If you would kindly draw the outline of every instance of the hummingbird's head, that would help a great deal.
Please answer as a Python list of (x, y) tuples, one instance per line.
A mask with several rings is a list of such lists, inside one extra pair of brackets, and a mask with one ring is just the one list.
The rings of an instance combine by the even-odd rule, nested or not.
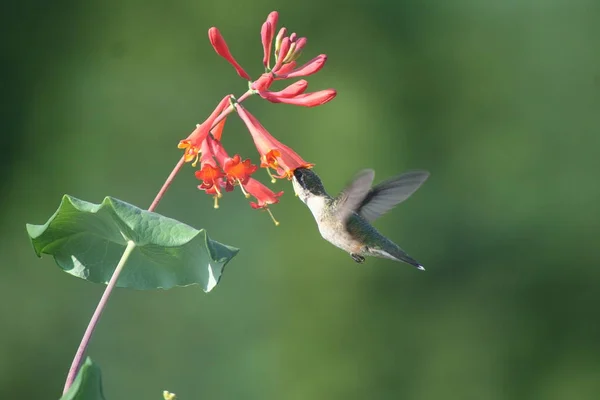
[(316, 196), (325, 197), (327, 194), (324, 187), (318, 175), (310, 169), (304, 168), (298, 168), (294, 170), (293, 185), (295, 192), (301, 200), (305, 203), (309, 197)]

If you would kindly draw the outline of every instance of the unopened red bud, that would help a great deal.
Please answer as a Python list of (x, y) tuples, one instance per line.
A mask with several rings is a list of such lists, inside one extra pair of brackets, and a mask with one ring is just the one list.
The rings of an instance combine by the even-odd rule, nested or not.
[(284, 27), (282, 27), (278, 33), (275, 42), (275, 56), (278, 56), (282, 41), (283, 41), (283, 39), (287, 33), (287, 29)]
[[(291, 84), (282, 90), (277, 92), (269, 92), (271, 96), (274, 96), (280, 98), (290, 98), (295, 97), (303, 93), (307, 89), (308, 83), (306, 80), (300, 80), (292, 84)], [(269, 96), (269, 94), (261, 93), (261, 97), (265, 98), (265, 96)]]
[(281, 46), (276, 58), (276, 63), (274, 67), (273, 68), (273, 72), (277, 72), (283, 63), (286, 56), (289, 50), (290, 46), (290, 41), (288, 37), (284, 37), (281, 43)]
[(324, 65), (327, 59), (327, 55), (321, 54), (300, 67), (287, 74), (283, 74), (280, 72), (278, 72), (278, 78), (283, 79), (308, 76), (313, 74), (319, 71)]
[(291, 60), (294, 55), (296, 47), (296, 43), (294, 42), (292, 42), (288, 51), (283, 61), (283, 63), (287, 63)]
[(263, 47), (263, 65), (267, 68), (269, 67), (270, 61), (272, 41), (272, 27), (270, 22), (266, 21), (261, 28), (261, 40)]
[(290, 36), (289, 39), (290, 37), (290, 42), (292, 42), (292, 43), (296, 41), (297, 35), (294, 31)]
[(278, 76), (281, 74), (283, 74), (283, 75), (287, 74), (292, 71), (296, 67), (297, 63), (294, 61), (292, 61), (288, 63), (281, 66), (277, 71), (277, 76), (274, 78), (277, 79), (284, 79)]
[(333, 89), (328, 89), (320, 91), (298, 95), (290, 98), (275, 95), (271, 91), (260, 95), (270, 102), (277, 103), (282, 103), (310, 107), (318, 106), (326, 103), (332, 100), (338, 93)]
[(297, 60), (300, 56), (304, 47), (305, 47), (307, 42), (307, 38), (305, 37), (300, 37), (302, 38), (298, 38), (295, 42), (296, 46), (295, 47), (294, 53), (290, 59), (290, 61), (292, 61)]
[(277, 27), (278, 19), (278, 12), (276, 11), (272, 11), (268, 16), (266, 21), (270, 23), (272, 28), (272, 35), (271, 40), (272, 40), (275, 34), (275, 31)]
[(239, 76), (247, 80), (251, 80), (251, 78), (237, 62), (231, 54), (225, 41), (219, 30), (215, 27), (211, 27), (208, 32), (210, 42), (217, 54), (226, 59), (236, 70)]
[(262, 76), (251, 84), (251, 89), (260, 92), (268, 90), (272, 83), (274, 79), (273, 74), (269, 72), (261, 75)]

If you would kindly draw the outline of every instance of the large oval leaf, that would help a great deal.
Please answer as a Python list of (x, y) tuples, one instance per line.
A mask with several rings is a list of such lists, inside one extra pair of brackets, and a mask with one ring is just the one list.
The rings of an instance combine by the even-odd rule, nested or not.
[(136, 246), (118, 280), (117, 286), (138, 289), (151, 289), (200, 284), (205, 292), (209, 291), (219, 282), (225, 265), (237, 254), (238, 249), (211, 240), (204, 229), (198, 230), (178, 221), (139, 208), (115, 198), (106, 197), (101, 204), (94, 204), (65, 195), (57, 211), (44, 225), (27, 225), (27, 230), (37, 255), (51, 254), (60, 268), (77, 277), (93, 282), (107, 284), (129, 240), (133, 241)]

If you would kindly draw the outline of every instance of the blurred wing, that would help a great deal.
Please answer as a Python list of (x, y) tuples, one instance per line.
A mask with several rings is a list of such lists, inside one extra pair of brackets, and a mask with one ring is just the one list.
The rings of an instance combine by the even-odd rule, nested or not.
[(350, 184), (341, 192), (337, 198), (337, 202), (336, 206), (340, 217), (344, 219), (351, 215), (362, 204), (370, 189), (374, 178), (374, 171), (370, 169), (365, 169), (358, 173)]
[(370, 222), (373, 221), (412, 195), (425, 181), (429, 176), (429, 172), (425, 171), (410, 171), (383, 182), (372, 188), (363, 199), (356, 212)]

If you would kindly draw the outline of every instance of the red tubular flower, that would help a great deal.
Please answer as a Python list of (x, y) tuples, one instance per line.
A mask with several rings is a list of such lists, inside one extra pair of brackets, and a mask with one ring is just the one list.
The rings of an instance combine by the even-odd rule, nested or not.
[[(230, 104), (229, 100), (232, 95), (227, 95), (220, 102), (217, 107), (207, 119), (206, 121), (201, 124), (197, 125), (195, 130), (185, 139), (180, 141), (177, 148), (185, 149), (184, 153), (185, 163), (194, 160), (192, 165), (195, 166), (198, 159), (198, 154), (205, 140), (208, 135), (213, 124), (216, 119), (221, 113)], [(224, 120), (222, 122), (224, 125)]]
[(279, 198), (284, 192), (275, 193), (258, 181), (256, 179), (250, 178), (244, 186), (245, 190), (251, 195), (257, 199), (257, 202), (250, 202), (250, 206), (255, 209), (265, 209), (270, 215), (275, 225), (279, 225), (279, 222), (276, 220), (267, 205), (278, 203), (279, 202)]
[(321, 54), (300, 67), (288, 73), (283, 73), (282, 71), (278, 71), (276, 79), (286, 79), (300, 77), (308, 76), (313, 74), (319, 71), (324, 65), (328, 57), (324, 54)]
[(231, 54), (227, 45), (224, 39), (219, 30), (215, 27), (211, 27), (208, 32), (210, 42), (217, 54), (226, 59), (235, 69), (239, 76), (247, 80), (251, 80), (250, 76), (246, 73), (244, 69), (240, 66)]
[(249, 130), (251, 134), (258, 151), (261, 156), (261, 167), (274, 169), (279, 174), (276, 178), (282, 178), (286, 177), (290, 180), (293, 175), (293, 171), (298, 168), (311, 168), (313, 165), (304, 160), (290, 148), (284, 145), (273, 137), (260, 123), (257, 119), (239, 104), (235, 105), (238, 114)]
[(283, 103), (301, 106), (310, 107), (318, 106), (326, 103), (335, 98), (337, 93), (333, 88), (304, 94), (299, 94), (294, 97), (277, 95), (276, 92), (267, 92), (261, 93), (261, 97), (273, 103)]

